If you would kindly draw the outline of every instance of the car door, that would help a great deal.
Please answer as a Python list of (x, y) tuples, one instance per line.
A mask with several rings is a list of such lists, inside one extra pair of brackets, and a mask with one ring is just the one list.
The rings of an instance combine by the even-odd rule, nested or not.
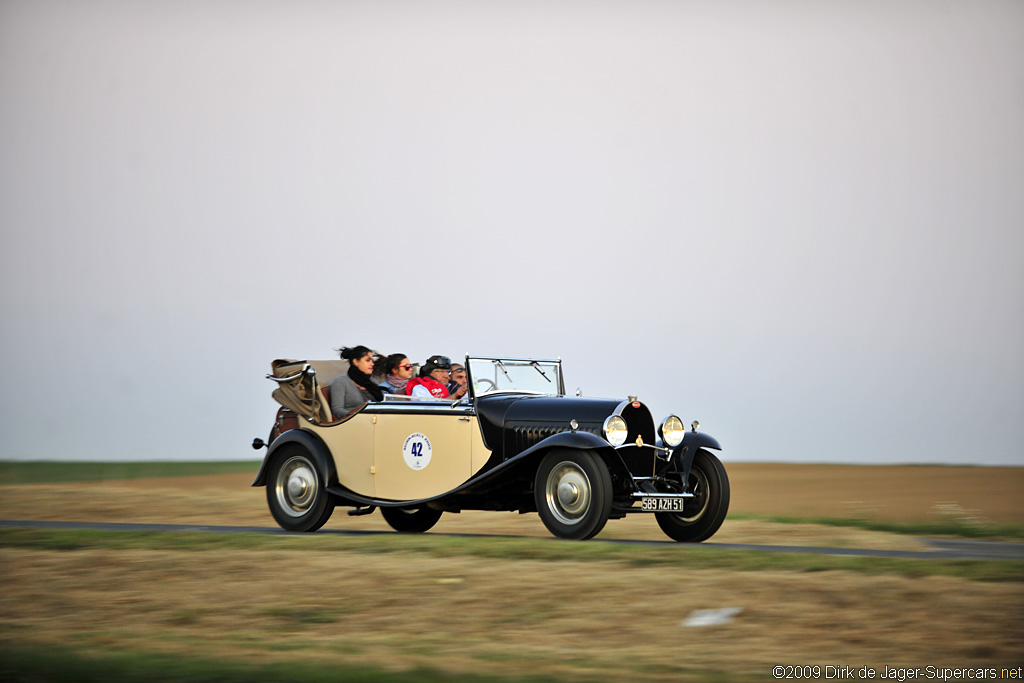
[(464, 483), (473, 473), (473, 443), (479, 432), (471, 408), (465, 404), (452, 408), (449, 402), (382, 409), (375, 414), (373, 464), (375, 497), (380, 499), (399, 500), (416, 500), (440, 495)]

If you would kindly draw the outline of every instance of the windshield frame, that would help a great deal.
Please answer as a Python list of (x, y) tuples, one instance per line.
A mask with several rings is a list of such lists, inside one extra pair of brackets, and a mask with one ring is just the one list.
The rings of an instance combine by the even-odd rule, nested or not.
[[(486, 356), (476, 356), (466, 355), (467, 382), (470, 398), (475, 399), (484, 395), (513, 394), (536, 395), (565, 395), (564, 375), (562, 371), (561, 359), (494, 357)], [(482, 363), (489, 363), (494, 368), (495, 374), (504, 371), (511, 382), (506, 366), (520, 368), (533, 365), (538, 374), (538, 379), (545, 375), (551, 383), (555, 385), (556, 381), (550, 377), (550, 373), (553, 368), (557, 375), (557, 385), (551, 392), (534, 390), (527, 388), (515, 388), (499, 389), (478, 394), (476, 390), (476, 384), (478, 380), (492, 381), (485, 377), (474, 379), (472, 366), (475, 362), (478, 366)]]

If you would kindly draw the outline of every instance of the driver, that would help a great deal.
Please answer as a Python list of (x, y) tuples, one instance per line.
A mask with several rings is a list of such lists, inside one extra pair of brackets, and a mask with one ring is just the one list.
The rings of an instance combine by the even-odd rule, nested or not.
[(449, 393), (447, 386), (450, 379), (451, 361), (447, 356), (434, 355), (427, 359), (420, 371), (420, 377), (410, 380), (407, 384), (405, 390), (406, 395), (418, 397), (441, 399), (450, 398), (462, 398), (466, 393), (466, 386), (462, 386), (453, 393)]
[(450, 374), (452, 379), (446, 384), (450, 395), (454, 395), (460, 386), (466, 386), (467, 382), (467, 376), (465, 367), (461, 364), (456, 363), (452, 365)]

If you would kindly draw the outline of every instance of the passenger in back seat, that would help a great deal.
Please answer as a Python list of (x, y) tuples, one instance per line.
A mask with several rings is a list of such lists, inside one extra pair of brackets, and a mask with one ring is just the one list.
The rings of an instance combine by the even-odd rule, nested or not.
[(385, 378), (379, 385), (385, 393), (398, 394), (405, 394), (405, 389), (412, 376), (412, 365), (405, 354), (391, 354), (377, 364)]
[(340, 355), (343, 360), (349, 361), (349, 368), (346, 374), (338, 375), (331, 384), (331, 410), (335, 419), (340, 419), (369, 401), (383, 401), (383, 390), (371, 379), (374, 363), (374, 352), (366, 346), (341, 348)]

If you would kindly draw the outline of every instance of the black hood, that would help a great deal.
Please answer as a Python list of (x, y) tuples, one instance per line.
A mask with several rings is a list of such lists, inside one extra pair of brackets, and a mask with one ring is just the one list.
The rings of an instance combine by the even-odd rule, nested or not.
[(648, 443), (654, 442), (654, 426), (648, 409), (640, 403), (630, 404), (621, 399), (589, 398), (570, 396), (551, 396), (497, 394), (476, 399), (476, 406), (481, 422), (485, 443), (490, 450), (501, 448), (506, 459), (556, 433), (572, 431), (571, 420), (577, 421), (577, 431), (586, 431), (602, 437), (602, 426), (608, 417), (619, 412), (620, 406), (625, 406), (621, 413), (629, 425), (631, 441), (641, 434)]

